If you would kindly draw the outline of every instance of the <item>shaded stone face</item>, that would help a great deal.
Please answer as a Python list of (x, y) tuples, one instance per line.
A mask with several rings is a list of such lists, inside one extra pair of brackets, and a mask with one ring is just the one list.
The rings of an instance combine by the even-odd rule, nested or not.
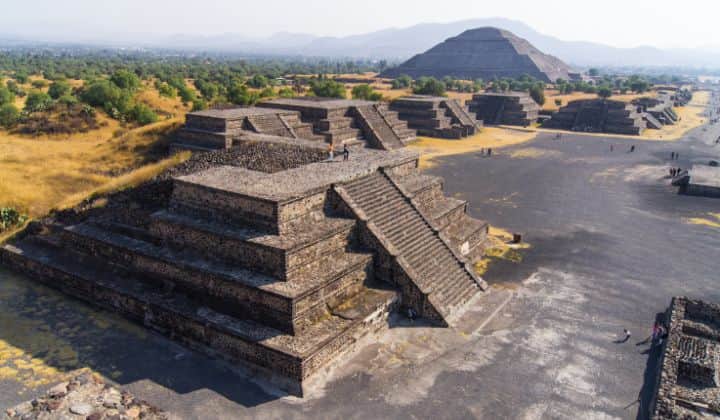
[(467, 30), (457, 37), (451, 38), (427, 51), (414, 57), (397, 67), (383, 72), (382, 77), (396, 77), (402, 74), (406, 74), (414, 78), (426, 76), (441, 78), (447, 76), (472, 80), (480, 78), (485, 80), (508, 77), (516, 78), (526, 74), (543, 81), (553, 82), (559, 78), (569, 80), (570, 67), (557, 58), (543, 53), (526, 41), (507, 31), (489, 27)]

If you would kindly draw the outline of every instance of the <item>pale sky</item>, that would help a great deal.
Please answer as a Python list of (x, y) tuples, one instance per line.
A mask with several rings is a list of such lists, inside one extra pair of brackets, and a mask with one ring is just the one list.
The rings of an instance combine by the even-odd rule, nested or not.
[(447, 22), (475, 18), (500, 17), (522, 21), (542, 33), (566, 40), (592, 41), (620, 47), (647, 45), (662, 47), (696, 47), (720, 44), (720, 29), (717, 21), (720, 14), (720, 3), (715, 0), (598, 0), (594, 1), (572, 0), (426, 0), (404, 1), (378, 0), (153, 0), (0, 0), (0, 34), (17, 34), (52, 40), (84, 40), (131, 37), (140, 34), (168, 34), (215, 35), (225, 33), (235, 33), (262, 38), (277, 32), (299, 32), (319, 35), (344, 36), (393, 27), (404, 27), (426, 22)]

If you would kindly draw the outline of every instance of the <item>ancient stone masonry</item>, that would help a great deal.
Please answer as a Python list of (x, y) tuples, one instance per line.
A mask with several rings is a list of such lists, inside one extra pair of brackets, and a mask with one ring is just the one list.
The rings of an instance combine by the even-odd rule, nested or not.
[[(270, 112), (264, 111), (224, 111), (228, 121), (217, 122), (218, 117), (190, 116), (188, 121), (195, 129), (204, 123), (205, 132), (233, 132), (229, 148), (194, 153), (190, 160), (142, 186), (108, 196), (104, 206), (93, 205), (59, 213), (35, 223), (0, 251), (0, 262), (64, 292), (137, 321), (188, 346), (243, 366), (294, 394), (303, 395), (306, 380), (341, 355), (353, 350), (355, 342), (386, 327), (388, 313), (397, 308), (414, 309), (415, 313), (443, 325), (452, 325), (473, 297), (486, 287), (484, 281), (472, 272), (470, 264), (482, 255), (488, 225), (467, 216), (467, 202), (444, 197), (441, 179), (420, 174), (417, 154), (399, 145), (392, 152), (359, 147), (375, 145), (364, 141), (353, 148), (350, 161), (328, 161), (325, 145), (317, 140), (291, 137), (292, 133), (271, 122), (263, 125), (253, 117), (266, 121), (303, 112), (292, 108)], [(367, 106), (384, 116), (390, 112), (369, 104), (349, 105), (365, 116)], [(379, 131), (377, 141), (387, 145), (389, 133)], [(358, 118), (345, 107), (337, 118)], [(334, 116), (322, 112), (322, 119), (331, 127)], [(227, 129), (231, 123), (244, 127)]]
[(661, 125), (674, 125), (678, 120), (678, 116), (674, 110), (674, 102), (669, 95), (665, 94), (665, 95), (660, 94), (655, 98), (646, 97), (637, 99), (632, 101), (632, 104), (637, 106), (639, 111), (643, 113), (646, 120), (650, 120), (647, 116), (651, 116), (653, 121), (649, 121), (648, 128), (659, 128), (658, 123)]
[(408, 129), (407, 124), (397, 118), (397, 114), (388, 110), (383, 104), (369, 101), (319, 98), (295, 98), (293, 99), (277, 99), (261, 103), (257, 106), (266, 108), (296, 111), (300, 113), (302, 121), (309, 123), (313, 128), (314, 135), (323, 137), (326, 142), (338, 146), (343, 144), (354, 145), (367, 143), (369, 147), (389, 150), (401, 147), (406, 143), (415, 139), (415, 131)]
[(525, 92), (494, 93), (488, 92), (473, 95), (473, 99), (467, 102), (468, 107), (470, 112), (475, 115), (475, 118), (484, 122), (484, 124), (497, 124), (527, 126), (538, 121), (540, 106)]
[(720, 168), (696, 164), (688, 171), (683, 171), (672, 179), (672, 185), (679, 187), (679, 193), (686, 195), (700, 196), (716, 198), (720, 198)]
[(552, 118), (544, 123), (543, 127), (585, 132), (595, 132), (636, 135), (641, 134), (647, 126), (646, 122), (638, 111), (636, 106), (619, 101), (595, 99), (572, 101), (553, 114)]
[(675, 297), (666, 315), (666, 325), (668, 329), (668, 335), (663, 345), (663, 354), (657, 378), (657, 388), (651, 407), (651, 419), (696, 419), (720, 416), (720, 305), (689, 299), (685, 297)]
[(380, 77), (397, 77), (403, 74), (416, 78), (426, 76), (440, 78), (447, 76), (470, 80), (480, 79), (489, 80), (496, 78), (517, 78), (524, 75), (529, 75), (544, 82), (554, 82), (559, 78), (569, 80), (569, 67), (559, 59), (541, 52), (527, 41), (507, 31), (490, 27), (484, 27), (466, 31), (456, 37), (449, 39), (425, 52), (414, 57), (397, 67), (387, 70)]
[(400, 119), (406, 121), (410, 128), (417, 130), (418, 134), (433, 137), (457, 139), (473, 135), (481, 129), (482, 125), (468, 109), (455, 100), (442, 97), (437, 97), (414, 95), (396, 99), (391, 104), (389, 108), (398, 113)]

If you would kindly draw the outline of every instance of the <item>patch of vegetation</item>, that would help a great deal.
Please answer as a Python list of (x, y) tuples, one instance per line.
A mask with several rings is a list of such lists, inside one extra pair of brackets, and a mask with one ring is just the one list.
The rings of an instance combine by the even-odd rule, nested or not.
[(418, 94), (424, 95), (439, 96), (445, 96), (446, 88), (446, 84), (443, 82), (432, 77), (424, 77), (417, 80), (414, 84), (413, 93)]
[(346, 90), (343, 84), (327, 78), (320, 78), (318, 79), (314, 79), (310, 81), (310, 89), (313, 95), (318, 97), (333, 98), (346, 98)]
[[(30, 136), (67, 134), (86, 133), (101, 127), (96, 118), (95, 110), (91, 107), (82, 105), (77, 103), (69, 106), (57, 104), (52, 106), (52, 108), (46, 110), (51, 112), (35, 112), (23, 117), (17, 116), (16, 123), (21, 120), (22, 124), (14, 131), (17, 133)], [(0, 120), (2, 120), (2, 112), (0, 109)]]
[(370, 85), (366, 84), (361, 84), (353, 87), (351, 94), (354, 99), (368, 100), (371, 101), (378, 101), (382, 100), (382, 94), (374, 90)]
[(400, 76), (392, 81), (392, 88), (395, 89), (403, 89), (410, 88), (412, 85), (413, 81), (411, 77), (407, 75), (400, 75)]
[(27, 215), (22, 214), (14, 208), (10, 207), (2, 207), (0, 210), (0, 232), (6, 231), (19, 226), (23, 224), (28, 219)]

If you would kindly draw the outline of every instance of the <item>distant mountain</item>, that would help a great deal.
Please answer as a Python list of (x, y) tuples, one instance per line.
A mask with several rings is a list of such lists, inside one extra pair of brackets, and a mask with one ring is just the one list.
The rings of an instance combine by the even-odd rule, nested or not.
[[(464, 20), (450, 23), (426, 23), (404, 28), (392, 28), (369, 33), (342, 37), (318, 37), (313, 35), (281, 32), (266, 38), (260, 38), (234, 34), (225, 34), (209, 36), (185, 35), (162, 36), (145, 34), (133, 34), (132, 38), (109, 34), (106, 39), (94, 39), (92, 44), (119, 47), (164, 48), (263, 55), (280, 55), (346, 58), (365, 58), (388, 59), (399, 63), (469, 29), (490, 26), (507, 30), (528, 41), (545, 53), (553, 55), (574, 66), (640, 67), (656, 66), (671, 67), (709, 67), (720, 68), (720, 48), (715, 46), (699, 49), (661, 49), (648, 46), (633, 48), (617, 48), (597, 43), (578, 41), (565, 41), (540, 33), (522, 22), (501, 18)], [(7, 37), (0, 35), (0, 49), (19, 43), (15, 37)], [(43, 41), (35, 36), (33, 42)]]

